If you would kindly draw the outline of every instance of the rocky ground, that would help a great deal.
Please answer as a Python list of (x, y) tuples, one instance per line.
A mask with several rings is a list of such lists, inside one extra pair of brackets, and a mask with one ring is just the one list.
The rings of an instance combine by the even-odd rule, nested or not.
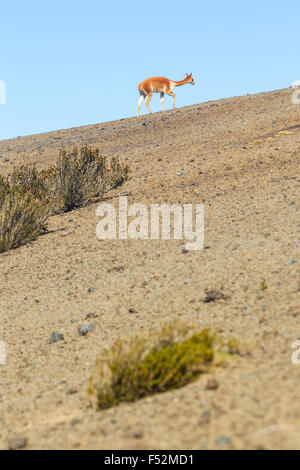
[[(300, 413), (298, 404), (300, 367), (292, 363), (292, 343), (300, 337), (300, 107), (292, 104), (292, 89), (205, 103), (153, 115), (4, 141), (0, 141), (0, 173), (8, 174), (16, 164), (34, 162), (43, 167), (53, 163), (61, 146), (96, 144), (108, 155), (118, 154), (131, 165), (132, 177), (124, 186), (108, 194), (106, 200), (118, 207), (118, 194), (127, 195), (129, 204), (138, 203), (205, 203), (205, 245), (203, 250), (184, 253), (184, 240), (99, 241), (95, 234), (97, 204), (51, 218), (48, 233), (29, 245), (0, 255), (0, 339), (6, 343), (7, 364), (0, 366), (0, 448), (55, 449), (300, 449)], [(249, 352), (240, 355), (226, 366), (213, 370), (216, 387), (206, 387), (210, 376), (206, 375), (184, 388), (99, 412), (90, 407), (86, 399), (86, 386), (97, 356), (117, 338), (158, 328), (161, 322), (178, 317), (201, 327), (218, 327), (224, 338), (236, 337), (249, 346)], [(206, 288), (223, 291), (227, 298), (208, 303), (203, 302)], [(93, 332), (81, 337), (77, 329), (88, 323)], [(65, 340), (51, 343), (49, 339), (54, 331), (61, 333)]]

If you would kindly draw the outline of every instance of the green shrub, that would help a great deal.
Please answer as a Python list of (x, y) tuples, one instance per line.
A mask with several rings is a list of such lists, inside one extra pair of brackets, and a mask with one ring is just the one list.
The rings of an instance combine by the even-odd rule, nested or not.
[(37, 199), (30, 193), (25, 193), (15, 188), (8, 190), (2, 202), (0, 209), (0, 253), (23, 245), (35, 239), (39, 235), (45, 232), (46, 228), (46, 223), (50, 213), (49, 207)]
[(89, 382), (88, 392), (90, 399), (98, 409), (104, 409), (115, 406), (121, 402), (132, 402), (144, 397), (157, 393), (179, 388), (197, 379), (201, 373), (207, 372), (216, 361), (219, 356), (219, 351), (224, 356), (227, 352), (218, 350), (218, 337), (207, 328), (199, 332), (184, 324), (173, 322), (163, 328), (157, 335), (135, 336), (126, 341), (118, 340), (113, 346), (111, 350), (105, 350), (97, 360), (96, 365)]

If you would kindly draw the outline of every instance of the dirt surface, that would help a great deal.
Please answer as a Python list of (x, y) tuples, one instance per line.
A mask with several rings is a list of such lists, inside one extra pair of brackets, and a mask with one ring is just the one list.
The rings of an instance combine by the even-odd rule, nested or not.
[[(35, 162), (42, 167), (53, 163), (61, 146), (96, 144), (108, 155), (118, 154), (132, 167), (132, 179), (119, 189), (108, 194), (106, 201), (118, 206), (118, 194), (128, 195), (128, 203), (205, 203), (205, 246), (203, 250), (183, 253), (184, 242), (179, 240), (99, 241), (95, 236), (97, 204), (51, 218), (48, 233), (29, 245), (0, 255), (0, 340), (6, 342), (8, 364), (0, 366), (0, 448), (55, 449), (277, 449), (300, 448), (300, 429), (299, 392), (300, 366), (291, 364), (292, 344), (300, 335), (300, 107), (292, 104), (292, 89), (211, 102), (152, 115), (4, 141), (0, 142), (0, 173), (8, 174), (16, 163)], [(218, 327), (225, 338), (235, 336), (249, 345), (250, 353), (240, 355), (232, 362), (184, 388), (98, 413), (89, 407), (86, 398), (86, 386), (97, 356), (117, 338), (158, 328), (161, 322), (177, 316), (199, 326)], [(222, 291), (225, 297), (204, 303), (205, 291)], [(88, 321), (94, 332), (84, 337), (78, 335), (77, 329)], [(49, 339), (54, 330), (64, 335), (64, 341), (50, 344)], [(207, 387), (207, 382), (214, 379), (219, 386)]]

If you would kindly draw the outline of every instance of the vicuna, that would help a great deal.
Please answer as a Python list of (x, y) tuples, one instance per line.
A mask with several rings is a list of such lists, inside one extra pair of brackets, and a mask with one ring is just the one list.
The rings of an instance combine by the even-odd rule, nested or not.
[(180, 81), (173, 81), (167, 78), (163, 77), (154, 77), (146, 79), (139, 84), (138, 89), (141, 95), (138, 102), (137, 117), (139, 117), (140, 107), (144, 99), (146, 98), (146, 105), (151, 113), (153, 113), (149, 105), (153, 93), (160, 93), (161, 97), (161, 111), (163, 111), (164, 93), (173, 97), (173, 108), (175, 108), (175, 95), (173, 92), (174, 87), (180, 86), (190, 82), (193, 86), (195, 83), (191, 73), (190, 75), (186, 74), (186, 78)]

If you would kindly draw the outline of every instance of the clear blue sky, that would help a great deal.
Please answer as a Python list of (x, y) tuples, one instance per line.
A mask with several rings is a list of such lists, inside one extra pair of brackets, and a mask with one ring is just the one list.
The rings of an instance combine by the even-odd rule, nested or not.
[[(187, 85), (176, 90), (177, 107), (215, 99), (288, 87), (296, 80), (300, 80), (300, 1), (240, 0), (217, 1), (187, 0), (107, 0), (38, 0), (1, 2), (0, 57), (0, 80), (5, 81), (7, 88), (7, 105), (0, 105), (0, 139), (83, 125), (134, 116), (138, 99), (137, 84), (146, 77), (160, 75), (177, 80), (183, 79), (186, 72), (193, 72), (197, 86)], [(152, 102), (153, 112), (160, 109), (159, 95), (154, 95)], [(166, 96), (165, 109), (171, 108), (172, 99)], [(143, 103), (142, 114), (148, 112)]]

